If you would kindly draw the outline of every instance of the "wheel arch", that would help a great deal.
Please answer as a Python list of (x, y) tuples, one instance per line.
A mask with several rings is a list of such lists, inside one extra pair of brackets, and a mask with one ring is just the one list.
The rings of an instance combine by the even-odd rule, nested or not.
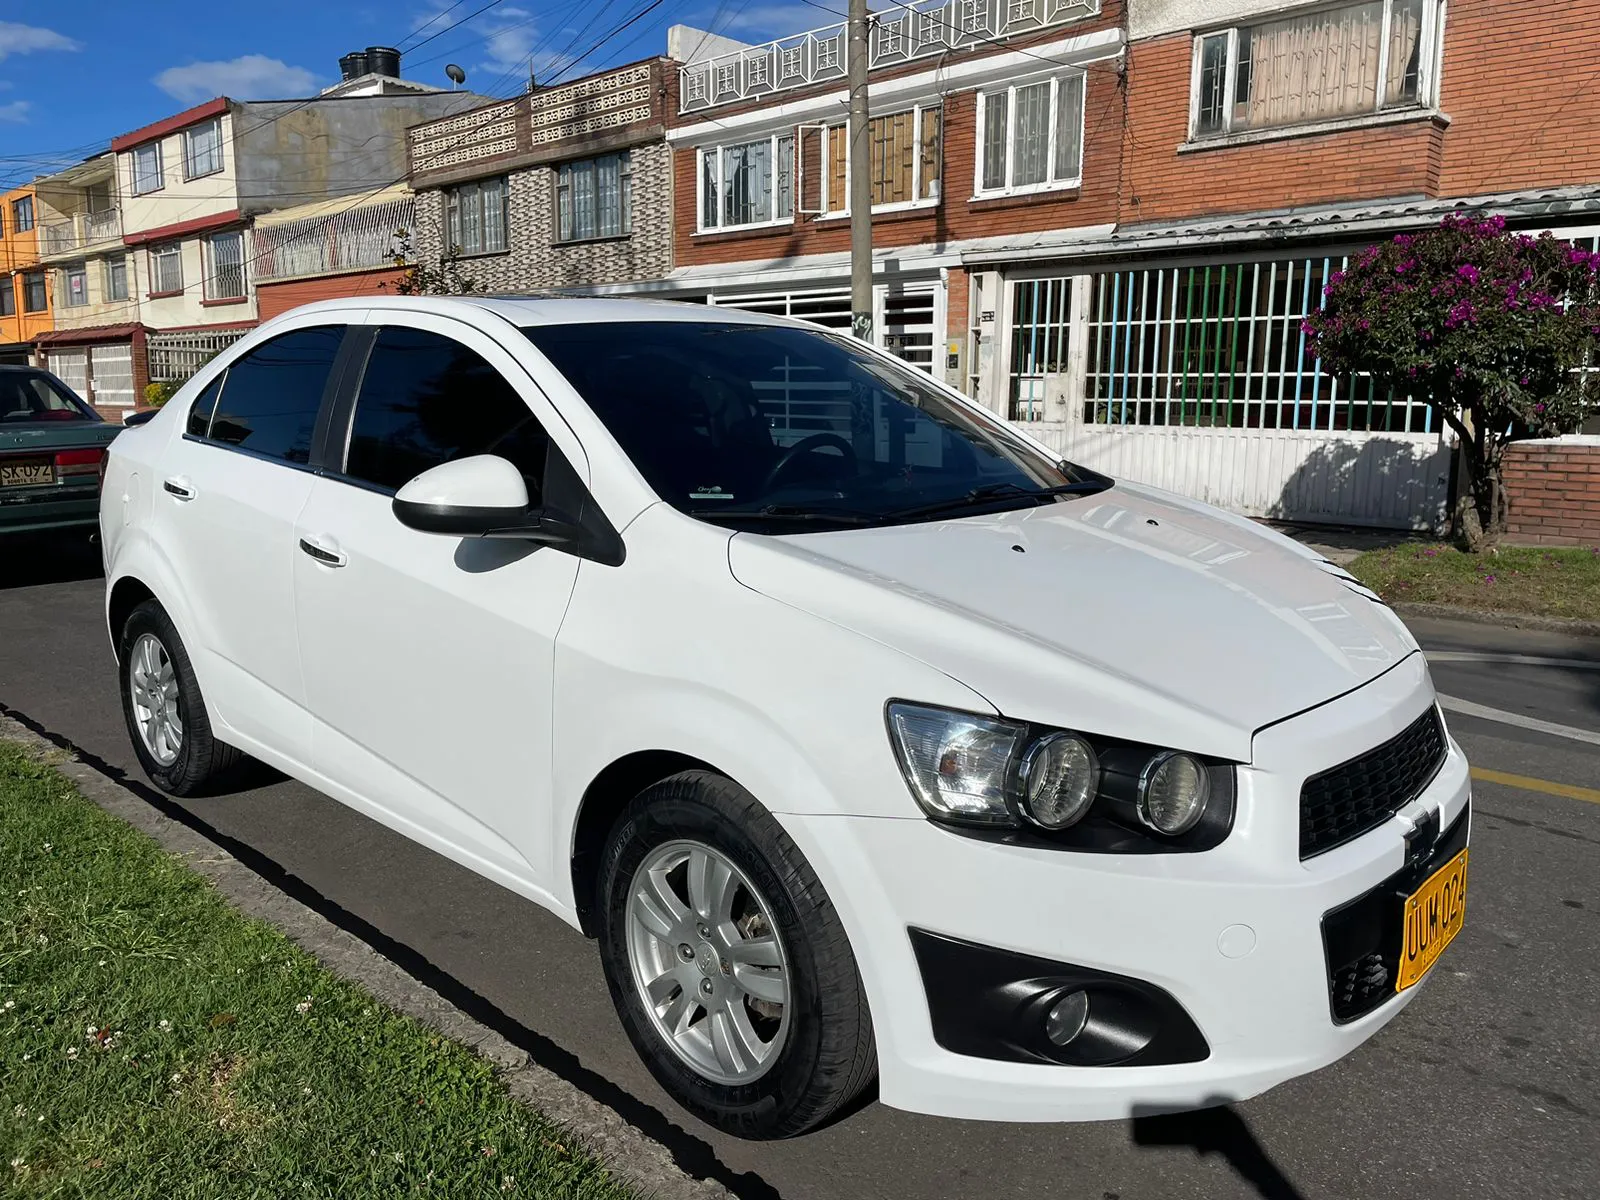
[(116, 580), (111, 586), (107, 600), (107, 622), (114, 653), (120, 654), (121, 632), (128, 618), (137, 606), (147, 600), (156, 599), (155, 593), (144, 581), (133, 575), (126, 575)]
[(599, 935), (596, 895), (600, 863), (606, 840), (618, 816), (640, 792), (660, 781), (686, 771), (704, 771), (733, 778), (713, 764), (681, 752), (655, 749), (630, 752), (602, 769), (584, 790), (573, 825), (570, 867), (574, 906), (582, 932), (592, 939)]

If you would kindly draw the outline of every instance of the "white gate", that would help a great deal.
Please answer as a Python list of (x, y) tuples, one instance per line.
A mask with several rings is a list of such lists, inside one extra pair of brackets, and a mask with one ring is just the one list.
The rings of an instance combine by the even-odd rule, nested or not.
[(90, 347), (93, 403), (100, 406), (119, 406), (132, 407), (135, 403), (134, 382), (131, 344), (109, 344)]
[(1152, 484), (1250, 516), (1419, 529), (1442, 525), (1448, 500), (1451, 449), (1435, 413), (1406, 396), (1378, 394), (1370, 379), (1329, 377), (1309, 349), (1301, 325), (1344, 258), (1304, 259), (1148, 268), (1089, 275), (1007, 281), (1001, 337), (1007, 357), (1006, 415), (1070, 460), (1120, 478)]
[[(942, 327), (943, 293), (936, 279), (914, 283), (874, 285), (874, 327), (875, 343), (930, 374), (935, 373), (938, 330)], [(849, 330), (851, 325), (851, 299), (849, 287), (750, 294), (714, 294), (708, 297), (709, 304), (800, 318), (832, 329)]]
[(47, 363), (49, 371), (60, 379), (80, 397), (87, 398), (88, 386), (88, 355), (86, 350), (80, 349), (47, 350)]

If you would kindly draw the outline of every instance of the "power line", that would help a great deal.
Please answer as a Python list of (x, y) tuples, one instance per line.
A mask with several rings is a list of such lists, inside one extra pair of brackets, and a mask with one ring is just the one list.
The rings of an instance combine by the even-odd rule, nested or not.
[(487, 4), (464, 17), (437, 31), (410, 48), (412, 53), (432, 41), (480, 15), (500, 5), (505, 0), (490, 0)]
[(433, 24), (459, 7), (466, 0), (455, 0), (449, 6), (436, 13), (427, 21), (413, 30), (400, 40), (399, 47), (403, 48), (405, 42), (416, 36)]

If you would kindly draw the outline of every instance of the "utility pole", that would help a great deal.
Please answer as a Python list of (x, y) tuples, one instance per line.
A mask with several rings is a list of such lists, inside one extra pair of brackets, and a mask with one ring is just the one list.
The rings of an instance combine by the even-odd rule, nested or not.
[(869, 33), (867, 0), (848, 0), (847, 66), (849, 90), (850, 162), (851, 284), (852, 332), (858, 339), (873, 341), (870, 127), (868, 99), (868, 59)]

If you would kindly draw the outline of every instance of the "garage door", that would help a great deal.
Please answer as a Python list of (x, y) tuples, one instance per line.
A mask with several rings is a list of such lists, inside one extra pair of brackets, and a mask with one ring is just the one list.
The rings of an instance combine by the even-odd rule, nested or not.
[(135, 400), (131, 346), (127, 344), (112, 344), (92, 347), (90, 351), (92, 368), (93, 402), (101, 406), (134, 406)]

